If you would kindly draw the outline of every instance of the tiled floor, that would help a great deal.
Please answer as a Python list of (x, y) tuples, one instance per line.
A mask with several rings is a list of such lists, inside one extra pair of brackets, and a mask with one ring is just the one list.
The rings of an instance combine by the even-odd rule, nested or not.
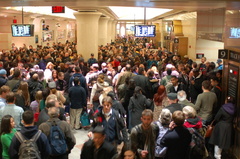
[(69, 159), (80, 159), (81, 148), (84, 142), (88, 140), (87, 134), (88, 132), (88, 130), (80, 129), (82, 130), (73, 130), (73, 132), (75, 136), (76, 140), (76, 144), (75, 146), (72, 150), (69, 156)]

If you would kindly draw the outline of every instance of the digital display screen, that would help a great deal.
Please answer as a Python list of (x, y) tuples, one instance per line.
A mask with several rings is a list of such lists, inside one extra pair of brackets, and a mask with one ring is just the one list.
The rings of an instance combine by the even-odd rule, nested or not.
[(135, 37), (155, 37), (156, 35), (155, 30), (156, 32), (156, 26), (154, 25), (135, 25)]
[(65, 13), (65, 7), (63, 6), (52, 6), (52, 13)]
[(230, 37), (228, 38), (240, 38), (240, 28), (236, 28), (232, 27), (234, 28), (230, 28)]
[(28, 24), (16, 24), (11, 26), (12, 32), (12, 36), (15, 37), (28, 37), (33, 36), (34, 32), (34, 25)]

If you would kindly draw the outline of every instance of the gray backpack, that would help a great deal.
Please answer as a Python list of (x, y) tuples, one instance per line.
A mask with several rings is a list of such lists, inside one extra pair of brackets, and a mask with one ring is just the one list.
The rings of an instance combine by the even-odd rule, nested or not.
[(26, 139), (20, 132), (16, 132), (15, 137), (16, 135), (16, 137), (19, 141), (21, 144), (20, 146), (18, 156), (19, 154), (19, 159), (41, 159), (40, 151), (38, 149), (38, 145), (37, 147), (36, 141), (39, 137), (41, 135), (41, 131), (40, 130), (30, 139)]

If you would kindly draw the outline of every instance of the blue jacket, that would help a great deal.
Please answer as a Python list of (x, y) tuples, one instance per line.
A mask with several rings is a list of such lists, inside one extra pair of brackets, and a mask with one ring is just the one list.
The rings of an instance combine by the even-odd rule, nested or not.
[(78, 85), (79, 86), (74, 86), (69, 89), (69, 96), (71, 105), (69, 106), (73, 109), (77, 109), (82, 108), (85, 106), (87, 106), (87, 96), (85, 91), (83, 87)]
[(80, 81), (80, 85), (85, 89), (87, 97), (88, 95), (88, 91), (87, 87), (86, 78), (80, 73), (77, 73), (73, 74), (71, 78), (69, 80), (69, 87), (70, 89), (73, 85), (73, 79), (76, 77), (78, 77)]
[[(40, 152), (41, 158), (48, 158), (48, 157), (50, 153), (50, 147), (49, 142), (45, 134), (41, 133), (41, 134), (37, 140), (36, 143), (38, 147), (38, 149), (41, 153)], [(19, 158), (18, 154), (20, 145), (21, 145), (19, 140), (18, 142), (18, 140), (14, 134), (14, 138), (13, 136), (12, 141), (9, 150), (9, 154), (11, 159), (17, 159)], [(37, 126), (30, 126), (28, 127), (22, 127), (21, 131), (20, 131), (25, 138), (27, 139), (31, 139), (38, 131)]]

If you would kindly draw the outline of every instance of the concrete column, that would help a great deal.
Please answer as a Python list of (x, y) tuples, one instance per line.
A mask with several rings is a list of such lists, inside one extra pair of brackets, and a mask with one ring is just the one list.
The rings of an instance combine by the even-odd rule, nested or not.
[(115, 41), (116, 37), (116, 28), (117, 30), (116, 26), (117, 22), (115, 19), (112, 23), (112, 38), (111, 38), (113, 42)]
[(97, 12), (78, 12), (74, 13), (74, 15), (76, 17), (77, 27), (77, 48), (78, 54), (82, 54), (85, 60), (89, 59), (90, 58), (90, 54), (93, 53), (95, 54), (95, 57), (97, 57), (98, 51), (98, 29), (99, 19), (102, 14), (103, 13)]
[(119, 35), (121, 36), (125, 36), (127, 34), (126, 31), (126, 23), (120, 23), (120, 30)]
[(111, 43), (111, 40), (113, 40), (112, 37), (112, 23), (113, 19), (110, 18), (108, 22), (108, 26), (107, 29), (108, 27), (107, 36), (107, 43)]
[(99, 21), (98, 34), (98, 45), (106, 45), (108, 42), (108, 22), (110, 18), (108, 17), (100, 17)]

